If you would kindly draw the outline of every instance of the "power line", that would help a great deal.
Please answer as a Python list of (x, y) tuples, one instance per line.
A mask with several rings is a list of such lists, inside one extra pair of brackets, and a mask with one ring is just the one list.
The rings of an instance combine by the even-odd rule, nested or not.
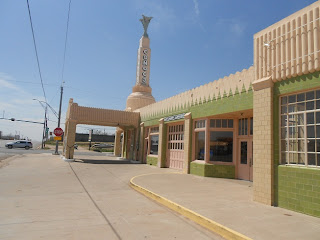
[(40, 66), (38, 54), (36, 44), (34, 32), (32, 21), (30, 8), (29, 4), (29, 0), (27, 0), (27, 4), (28, 8), (29, 18), (31, 26), (32, 33), (33, 37), (33, 41), (35, 50), (36, 56), (38, 67), (39, 74), (41, 82), (43, 92), (45, 100), (46, 101), (47, 101), (46, 99), (46, 95), (43, 83), (41, 71)]
[(65, 65), (66, 51), (68, 36), (69, 23), (70, 13), (71, 4), (71, 0), (69, 2), (68, 16), (67, 21), (67, 25), (65, 37), (64, 55), (63, 59), (62, 72), (62, 81), (61, 85), (63, 85), (64, 81), (64, 71)]
[[(42, 83), (36, 82), (30, 82), (26, 81), (12, 80), (4, 80), (7, 82), (15, 82), (24, 83), (33, 84), (37, 84), (37, 85)], [(56, 84), (52, 84), (44, 83), (43, 85), (51, 86), (55, 86), (55, 87), (60, 85)]]
[[(60, 127), (61, 113), (62, 103), (63, 97), (63, 93), (64, 75), (64, 71), (65, 63), (66, 51), (68, 35), (69, 24), (70, 12), (71, 4), (71, 0), (69, 2), (68, 16), (67, 21), (67, 25), (65, 38), (64, 53), (62, 69), (62, 76), (61, 85), (60, 90), (61, 88), (60, 97), (59, 111), (58, 116), (58, 122), (57, 126), (58, 128)], [(58, 141), (56, 141), (55, 155), (58, 155)]]

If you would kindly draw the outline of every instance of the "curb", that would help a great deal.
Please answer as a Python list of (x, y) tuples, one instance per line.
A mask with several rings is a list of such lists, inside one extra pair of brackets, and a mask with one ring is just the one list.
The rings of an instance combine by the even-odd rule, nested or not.
[(146, 175), (153, 175), (151, 174), (145, 174), (132, 177), (130, 181), (130, 186), (137, 191), (150, 198), (161, 204), (182, 215), (204, 227), (218, 234), (226, 239), (231, 240), (252, 240), (252, 239), (244, 235), (233, 230), (207, 218), (193, 211), (167, 199), (134, 183), (133, 180), (138, 177)]

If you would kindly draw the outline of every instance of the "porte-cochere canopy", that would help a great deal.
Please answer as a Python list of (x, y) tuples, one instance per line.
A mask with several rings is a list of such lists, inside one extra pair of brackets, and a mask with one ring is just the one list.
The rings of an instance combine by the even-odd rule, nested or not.
[(78, 124), (97, 125), (105, 126), (128, 127), (138, 127), (139, 123), (139, 113), (135, 112), (122, 111), (118, 110), (104, 109), (79, 106), (76, 102), (75, 104), (71, 98), (69, 102), (69, 107), (67, 113), (67, 121), (74, 121)]
[(137, 112), (132, 112), (116, 110), (95, 108), (79, 106), (77, 103), (74, 103), (72, 98), (69, 100), (69, 104), (67, 112), (65, 129), (64, 146), (64, 154), (68, 159), (73, 158), (74, 149), (73, 148), (75, 140), (76, 125), (79, 124), (95, 125), (106, 126), (111, 126), (118, 127), (122, 129), (132, 128), (136, 128), (139, 126), (139, 122), (140, 114)]

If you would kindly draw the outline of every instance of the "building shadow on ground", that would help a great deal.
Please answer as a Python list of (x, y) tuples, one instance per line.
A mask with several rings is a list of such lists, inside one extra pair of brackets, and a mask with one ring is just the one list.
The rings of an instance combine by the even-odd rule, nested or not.
[(80, 163), (97, 164), (135, 164), (135, 163), (129, 160), (124, 159), (122, 160), (106, 160), (108, 159), (104, 160), (90, 159), (87, 159), (79, 158), (75, 160), (75, 162)]

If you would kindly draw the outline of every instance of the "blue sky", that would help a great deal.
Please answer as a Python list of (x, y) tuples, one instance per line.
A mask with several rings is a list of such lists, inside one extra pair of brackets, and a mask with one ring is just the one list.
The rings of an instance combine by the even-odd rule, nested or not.
[[(148, 30), (151, 43), (151, 69), (150, 84), (153, 89), (153, 96), (158, 101), (249, 67), (253, 64), (253, 34), (316, 1), (314, 0), (271, 0), (267, 1), (257, 0), (162, 0), (119, 0), (115, 1), (103, 0), (72, 0), (71, 7), (64, 77), (65, 84), (62, 113), (62, 124), (64, 122), (69, 98), (73, 98), (79, 105), (120, 110), (125, 109), (126, 99), (131, 92), (135, 82), (137, 53), (139, 40), (144, 32), (140, 20), (142, 14), (153, 17)], [(44, 111), (38, 102), (31, 99), (44, 100), (38, 72), (26, 1), (1, 0), (0, 5), (0, 113), (3, 117), (37, 121), (43, 121)], [(58, 112), (59, 100), (59, 88), (62, 78), (63, 53), (69, 0), (29, 0), (39, 57), (41, 70), (48, 103)], [(0, 120), (0, 131), (13, 134), (18, 133), (33, 139), (42, 139), (41, 125)], [(49, 112), (49, 126), (51, 132), (57, 125), (55, 116)], [(77, 132), (85, 132), (91, 127), (78, 126)], [(101, 127), (93, 127), (103, 131), (112, 132), (113, 128)]]

